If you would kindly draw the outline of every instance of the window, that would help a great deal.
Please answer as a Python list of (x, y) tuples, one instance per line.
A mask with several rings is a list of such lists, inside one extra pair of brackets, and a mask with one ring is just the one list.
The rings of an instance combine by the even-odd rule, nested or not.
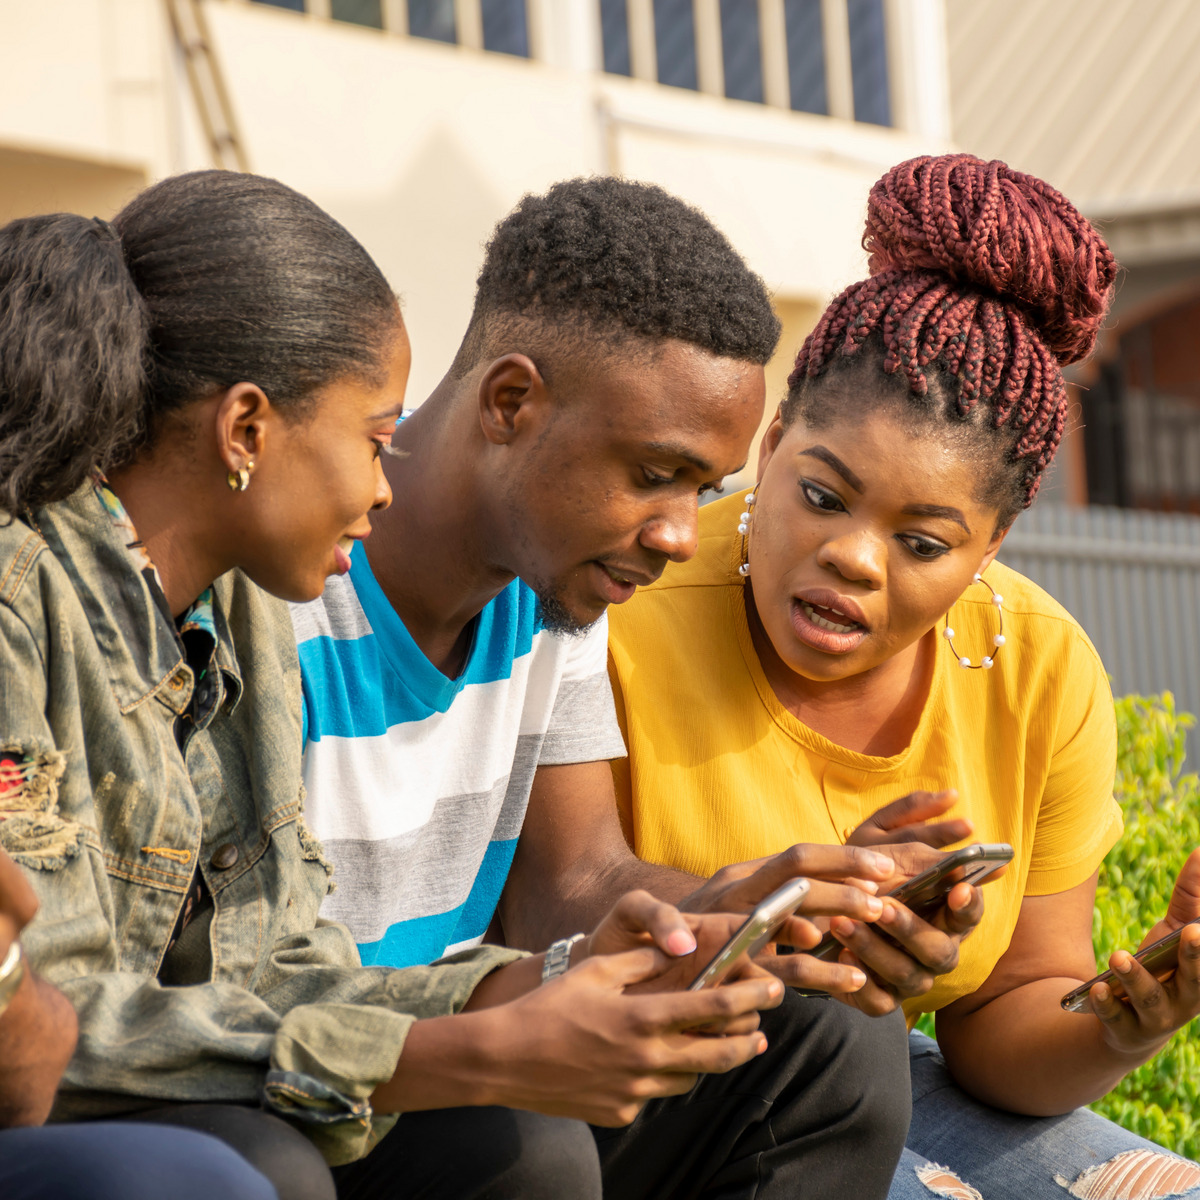
[(484, 49), (529, 58), (529, 43), (525, 0), (480, 0)]
[(883, 0), (846, 0), (848, 9), (855, 120), (885, 126), (891, 125), (888, 70)]
[(785, 0), (785, 32), (789, 79), (790, 105), (793, 110), (820, 115), (828, 115), (828, 107), (821, 0)]
[(695, 20), (692, 0), (654, 0), (653, 7), (658, 83), (697, 90), (698, 84)]
[(408, 0), (408, 19), (410, 35), (453, 44), (457, 42), (457, 32), (453, 0)]
[(383, 29), (382, 0), (330, 0), (330, 15), (335, 20), (377, 29)]
[(721, 38), (725, 93), (729, 98), (758, 102), (764, 102), (763, 64), (758, 0), (720, 0)]
[(305, 0), (255, 0), (255, 2), (292, 11), (301, 12), (305, 12)]
[(600, 0), (601, 33), (603, 56), (603, 68), (606, 73), (628, 76), (632, 74), (628, 13), (626, 0)]

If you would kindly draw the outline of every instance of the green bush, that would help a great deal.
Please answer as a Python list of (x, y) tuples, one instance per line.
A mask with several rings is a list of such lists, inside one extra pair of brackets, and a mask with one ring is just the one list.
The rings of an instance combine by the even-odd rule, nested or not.
[[(1115, 948), (1133, 949), (1147, 930), (1164, 915), (1175, 879), (1190, 851), (1200, 845), (1200, 784), (1195, 773), (1183, 774), (1185, 732), (1195, 724), (1194, 716), (1176, 713), (1171, 693), (1153, 697), (1128, 696), (1117, 700), (1118, 760), (1115, 793), (1125, 815), (1125, 833), (1101, 867), (1093, 925), (1094, 943), (1101, 966)], [(1200, 1024), (1194, 1022), (1180, 1031), (1156, 1058), (1133, 1072), (1092, 1108), (1120, 1124), (1189, 1158), (1200, 1159)]]
[[(1183, 774), (1186, 731), (1197, 723), (1194, 715), (1176, 713), (1172, 694), (1151, 697), (1129, 696), (1117, 700), (1118, 756), (1115, 794), (1125, 816), (1125, 833), (1101, 866), (1092, 933), (1100, 971), (1106, 967), (1109, 954), (1118, 948), (1133, 949), (1165, 913), (1175, 879), (1189, 853), (1200, 844), (1200, 781), (1194, 773)], [(1098, 1112), (1136, 1133), (1191, 1159), (1200, 1159), (1200, 1021), (1194, 1021), (1178, 1033), (1156, 1058), (1131, 1073), (1113, 1091), (1092, 1106)], [(933, 1037), (933, 1017), (925, 1013), (917, 1027)]]

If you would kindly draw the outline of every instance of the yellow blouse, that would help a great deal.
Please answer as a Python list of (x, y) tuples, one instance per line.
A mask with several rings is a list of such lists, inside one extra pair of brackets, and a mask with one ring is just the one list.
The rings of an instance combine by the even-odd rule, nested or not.
[[(1122, 831), (1121, 813), (1112, 795), (1117, 742), (1110, 686), (1096, 651), (1073, 618), (1030, 580), (996, 563), (985, 578), (1003, 597), (1006, 643), (990, 671), (964, 671), (940, 636), (929, 697), (909, 747), (893, 757), (872, 757), (842, 747), (811, 730), (783, 707), (768, 684), (751, 641), (745, 610), (737, 525), (741, 496), (708, 505), (700, 515), (700, 550), (691, 562), (670, 567), (659, 582), (610, 612), (610, 671), (629, 757), (612, 764), (625, 834), (638, 857), (706, 877), (725, 865), (778, 852), (797, 842), (841, 842), (879, 807), (911, 791), (957, 788), (960, 799), (948, 815), (974, 821), (973, 841), (1012, 843), (1016, 854), (1006, 876), (986, 886), (986, 913), (980, 926), (963, 944), (958, 969), (939, 979), (931, 992), (906, 1006), (910, 1016), (942, 1007), (980, 987), (1010, 943), (1023, 895), (1051, 894), (1077, 886), (1095, 871)], [(958, 650), (977, 661), (991, 647), (998, 620), (987, 588), (975, 584), (951, 609)]]

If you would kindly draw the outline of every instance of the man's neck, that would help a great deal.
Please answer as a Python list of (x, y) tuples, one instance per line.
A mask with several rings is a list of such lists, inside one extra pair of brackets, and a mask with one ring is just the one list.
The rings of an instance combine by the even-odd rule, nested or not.
[(462, 409), (440, 388), (398, 428), (394, 443), (407, 457), (384, 457), (384, 468), (394, 495), (391, 507), (373, 516), (373, 533), (364, 546), (375, 579), (421, 651), (440, 670), (454, 678), (464, 665), (474, 619), (514, 576), (490, 564), (484, 548), (493, 543), (491, 514), (482, 502), (470, 466), (469, 446), (472, 430)]

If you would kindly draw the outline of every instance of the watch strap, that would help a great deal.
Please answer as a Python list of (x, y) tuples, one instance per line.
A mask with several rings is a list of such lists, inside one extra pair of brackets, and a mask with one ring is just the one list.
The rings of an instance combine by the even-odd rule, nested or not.
[(577, 933), (572, 936), (555, 941), (546, 951), (541, 972), (541, 983), (544, 984), (564, 973), (569, 968), (572, 949), (576, 943), (586, 936), (582, 933)]
[(25, 974), (25, 967), (20, 942), (14, 939), (0, 966), (0, 1016), (4, 1013), (19, 989)]

